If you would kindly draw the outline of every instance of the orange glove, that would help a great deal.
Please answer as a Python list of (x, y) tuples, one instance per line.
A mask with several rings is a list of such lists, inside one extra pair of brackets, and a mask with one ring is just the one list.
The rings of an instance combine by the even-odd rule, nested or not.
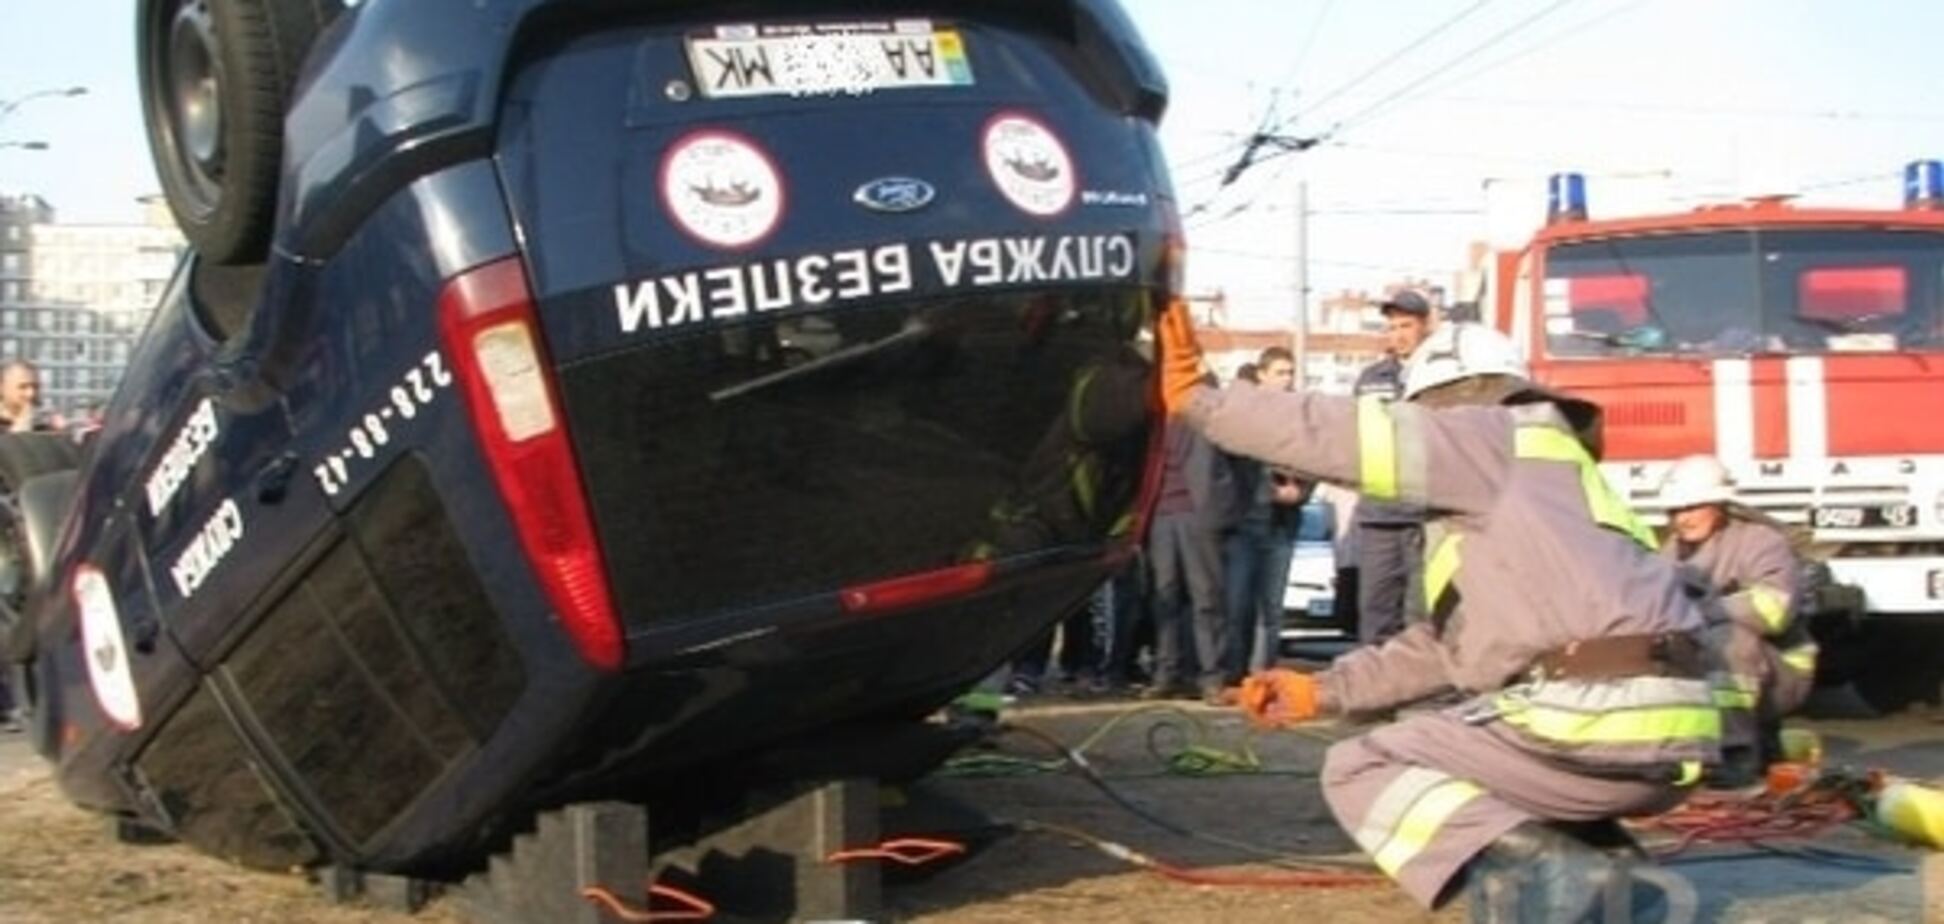
[(1178, 415), (1186, 406), (1204, 377), (1204, 357), (1196, 337), (1186, 301), (1176, 299), (1162, 312), (1156, 321), (1157, 361), (1160, 376), (1163, 406), (1169, 416)]
[(1270, 728), (1299, 724), (1315, 718), (1320, 714), (1319, 685), (1312, 675), (1281, 668), (1254, 672), (1245, 678), (1241, 686), (1238, 699), (1252, 723), (1260, 727)]

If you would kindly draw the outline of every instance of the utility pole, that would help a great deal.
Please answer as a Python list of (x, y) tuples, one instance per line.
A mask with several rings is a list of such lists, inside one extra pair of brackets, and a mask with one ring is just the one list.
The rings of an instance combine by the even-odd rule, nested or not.
[(1307, 224), (1308, 212), (1306, 179), (1298, 178), (1296, 187), (1295, 208), (1295, 229), (1294, 280), (1295, 300), (1294, 339), (1294, 380), (1297, 389), (1307, 389), (1307, 345), (1309, 325), (1307, 267)]
[[(1306, 387), (1306, 364), (1308, 316), (1307, 251), (1307, 183), (1304, 178), (1297, 181), (1295, 259), (1294, 278), (1296, 306), (1294, 324), (1294, 364), (1295, 383), (1298, 388)], [(1222, 174), (1221, 189), (1230, 186), (1249, 170), (1266, 159), (1305, 152), (1325, 140), (1328, 135), (1302, 136), (1258, 131), (1249, 137), (1240, 156)]]

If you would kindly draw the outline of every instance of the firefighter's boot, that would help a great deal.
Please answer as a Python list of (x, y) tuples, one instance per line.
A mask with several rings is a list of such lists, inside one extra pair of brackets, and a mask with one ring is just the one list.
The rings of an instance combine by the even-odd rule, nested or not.
[(1640, 851), (1615, 824), (1571, 826), (1525, 822), (1505, 834), (1475, 858), (1466, 871), (1472, 924), (1611, 924), (1659, 918), (1662, 904), (1652, 890), (1636, 889), (1633, 872), (1640, 859)]

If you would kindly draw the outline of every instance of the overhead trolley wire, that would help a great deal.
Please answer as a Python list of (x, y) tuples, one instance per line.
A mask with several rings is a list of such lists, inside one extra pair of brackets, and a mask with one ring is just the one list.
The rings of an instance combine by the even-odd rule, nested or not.
[(1474, 13), (1490, 4), (1494, 0), (1477, 0), (1453, 16), (1437, 24), (1408, 43), (1397, 49), (1354, 77), (1307, 103), (1305, 108), (1314, 111), (1373, 77), (1387, 67), (1453, 28)]
[(1561, 40), (1573, 36), (1587, 33), (1626, 13), (1631, 12), (1646, 4), (1647, 0), (1631, 0), (1578, 23), (1565, 26), (1533, 43), (1467, 71), (1445, 83), (1446, 88), (1456, 87), (1501, 67), (1508, 65), (1539, 51), (1556, 46)]
[(1534, 13), (1493, 34), (1485, 40), (1412, 81), (1334, 123), (1326, 134), (1334, 135), (1376, 116), (1388, 106), (1473, 58), (1477, 54), (1496, 45), (1564, 8), (1574, 0), (1556, 0)]

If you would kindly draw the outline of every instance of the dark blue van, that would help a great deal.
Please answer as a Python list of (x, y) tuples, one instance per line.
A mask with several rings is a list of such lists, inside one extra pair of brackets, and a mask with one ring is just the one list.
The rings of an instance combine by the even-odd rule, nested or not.
[(692, 781), (789, 741), (922, 718), (966, 689), (1083, 601), (1132, 546), (1151, 487), (1157, 424), (1148, 329), (1179, 287), (1180, 229), (1155, 129), (1167, 96), (1157, 69), (1114, 0), (815, 3), (548, 0), (142, 0), (138, 5), (145, 100), (158, 169), (192, 247), (142, 339), (98, 434), (78, 452), (29, 435), (0, 439), (6, 586), (0, 633), (33, 708), (32, 737), (74, 802), (148, 824), (214, 853), (267, 869), (326, 862), (397, 872), (462, 867), (534, 810), (595, 795), (677, 800)]

